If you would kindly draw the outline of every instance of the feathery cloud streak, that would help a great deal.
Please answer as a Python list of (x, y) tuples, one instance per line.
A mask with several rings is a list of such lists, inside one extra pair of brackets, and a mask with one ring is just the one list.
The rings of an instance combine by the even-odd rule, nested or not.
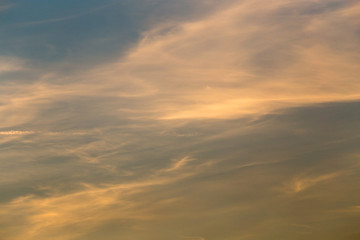
[[(67, 0), (59, 3), (63, 9), (44, 22), (36, 22), (33, 16), (21, 27), (6, 23), (5, 33), (18, 33), (16, 46), (0, 52), (0, 189), (0, 234), (5, 240), (36, 239), (82, 240), (109, 239), (181, 240), (186, 239), (252, 239), (256, 240), (289, 239), (358, 239), (359, 173), (359, 68), (359, 44), (358, 17), (360, 6), (357, 1), (270, 0), (212, 1), (144, 1), (140, 3), (106, 1), (114, 6), (92, 12), (95, 3), (73, 2), (76, 6), (89, 6), (85, 9), (66, 9)], [(76, 49), (81, 45), (84, 50), (105, 44), (114, 51), (110, 55), (102, 48), (88, 54)], [(13, 7), (2, 11), (7, 16), (24, 2), (18, 0)], [(127, 16), (118, 25), (106, 24), (123, 14)], [(39, 55), (29, 56), (34, 46), (42, 46)], [(138, 32), (132, 37), (115, 35), (119, 27), (121, 33)], [(53, 52), (57, 56), (48, 61), (38, 56), (50, 56)], [(123, 13), (125, 6), (132, 10), (130, 16)], [(74, 40), (64, 44), (53, 40)], [(135, 11), (143, 7), (147, 11)]]

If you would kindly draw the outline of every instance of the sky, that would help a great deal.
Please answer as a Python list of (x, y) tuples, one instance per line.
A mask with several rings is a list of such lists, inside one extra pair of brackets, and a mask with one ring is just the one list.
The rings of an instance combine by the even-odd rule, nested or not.
[(360, 80), (360, 2), (355, 0), (109, 0), (0, 0), (0, 240), (277, 240), (281, 239), (304, 240), (360, 240)]

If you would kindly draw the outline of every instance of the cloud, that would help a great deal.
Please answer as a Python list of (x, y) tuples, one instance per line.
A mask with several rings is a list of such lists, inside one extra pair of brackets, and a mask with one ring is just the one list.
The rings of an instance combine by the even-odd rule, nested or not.
[[(11, 233), (14, 239), (46, 239), (50, 236), (56, 236), (59, 232), (63, 233), (56, 239), (71, 239), (82, 235), (91, 229), (102, 224), (107, 221), (117, 219), (123, 219), (127, 221), (135, 221), (150, 220), (157, 217), (151, 215), (151, 208), (144, 207), (147, 201), (143, 201), (133, 200), (133, 196), (146, 193), (147, 189), (163, 185), (171, 185), (194, 174), (194, 171), (173, 175), (163, 176), (163, 170), (158, 170), (151, 178), (136, 182), (96, 187), (88, 184), (84, 184), (85, 189), (73, 193), (65, 194), (60, 194), (55, 193), (46, 197), (37, 197), (33, 195), (19, 197), (4, 205), (0, 213), (2, 215), (8, 215), (8, 219), (22, 222), (22, 231), (17, 233)], [(71, 226), (76, 226), (76, 230), (62, 232)], [(162, 204), (171, 203), (174, 201), (162, 201)]]
[(194, 160), (192, 159), (188, 156), (186, 156), (176, 162), (169, 168), (164, 170), (166, 172), (170, 172), (178, 170), (185, 166), (186, 163), (187, 165), (187, 162)]
[(13, 130), (9, 131), (0, 131), (0, 135), (25, 135), (32, 134), (35, 132), (31, 131), (16, 131)]
[[(20, 88), (28, 90), (20, 92), (16, 89), (3, 88), (7, 93), (9, 100), (1, 106), (2, 114), (10, 117), (1, 127), (10, 127), (28, 122), (46, 107), (60, 100), (74, 102), (86, 97), (102, 102), (103, 110), (114, 117), (129, 118), (143, 118), (155, 120), (198, 119), (225, 119), (253, 115), (257, 116), (267, 114), (278, 109), (326, 102), (343, 101), (354, 101), (360, 98), (359, 92), (357, 52), (350, 49), (357, 49), (357, 36), (354, 32), (354, 15), (358, 6), (351, 1), (332, 8), (326, 5), (312, 1), (295, 1), (290, 4), (285, 1), (239, 1), (232, 6), (215, 12), (196, 20), (155, 27), (143, 33), (143, 38), (138, 44), (117, 60), (101, 64), (90, 69), (86, 69), (69, 74), (50, 72), (38, 69), (40, 82), (26, 85)], [(342, 33), (329, 30), (335, 25)], [(348, 36), (345, 42), (342, 36)]]
[[(331, 240), (344, 239), (342, 233), (353, 227), (353, 215), (358, 213), (357, 192), (359, 144), (359, 83), (357, 14), (360, 6), (356, 1), (244, 0), (223, 3), (188, 19), (171, 18), (166, 24), (153, 22), (142, 27), (141, 39), (115, 58), (99, 56), (97, 62), (88, 66), (86, 61), (76, 57), (52, 64), (18, 57), (1, 57), (0, 114), (1, 162), (0, 231), (4, 239), (88, 239), (112, 238), (165, 240), (188, 236), (192, 239), (294, 239), (303, 237), (299, 230), (312, 226), (318, 237)], [(338, 211), (344, 210), (341, 221), (346, 226), (333, 227)], [(69, 18), (48, 20), (72, 24), (77, 15), (69, 15)], [(53, 38), (65, 33), (60, 26)], [(45, 27), (45, 22), (32, 22), (34, 26)], [(79, 39), (72, 47), (83, 44)], [(110, 12), (105, 18), (112, 19)]]
[[(103, 64), (87, 72), (80, 73), (76, 77), (80, 83), (86, 81), (86, 90), (79, 84), (73, 84), (74, 95), (105, 95), (120, 98), (133, 98), (146, 103), (146, 108), (139, 105), (126, 112), (130, 115), (135, 114), (139, 116), (164, 120), (173, 119), (232, 118), (250, 115), (261, 115), (282, 108), (327, 102), (359, 100), (359, 85), (357, 79), (359, 72), (356, 57), (356, 52), (347, 50), (355, 47), (357, 36), (353, 34), (353, 13), (358, 6), (349, 3), (328, 11), (320, 11), (315, 14), (306, 13), (313, 8), (327, 8), (323, 5), (312, 1), (296, 1), (290, 4), (282, 1), (255, 2), (251, 1), (241, 1), (228, 9), (222, 10), (196, 21), (175, 23), (151, 29), (143, 34), (143, 39), (123, 57), (117, 62)], [(341, 26), (341, 34), (326, 31), (334, 24)], [(340, 39), (343, 34), (350, 38), (341, 44), (332, 41), (336, 38)], [(301, 12), (291, 12), (297, 10)]]
[(112, 6), (117, 5), (120, 3), (116, 1), (115, 2), (111, 2), (107, 4), (101, 5), (103, 6), (96, 7), (87, 11), (68, 16), (57, 18), (46, 19), (42, 20), (20, 23), (13, 24), (10, 26), (23, 27), (36, 25), (53, 23), (57, 22), (68, 21), (77, 18), (85, 16), (96, 12)]
[(197, 240), (205, 240), (205, 238), (196, 236), (187, 236), (182, 238), (185, 238), (183, 239)]
[(5, 11), (10, 8), (11, 8), (15, 5), (7, 4), (0, 4), (0, 12)]
[(292, 193), (298, 193), (304, 191), (308, 188), (314, 186), (312, 185), (320, 184), (327, 181), (331, 180), (339, 176), (341, 174), (337, 172), (335, 173), (326, 174), (314, 177), (299, 177), (292, 181), (286, 189), (287, 192)]
[(5, 72), (19, 71), (24, 69), (24, 61), (18, 58), (0, 56), (0, 74), (7, 73)]
[[(9, 181), (8, 186), (3, 192), (2, 197), (10, 195), (9, 200), (3, 202), (0, 214), (7, 217), (0, 221), (3, 236), (14, 239), (48, 239), (53, 236), (63, 239), (84, 238), (94, 239), (100, 234), (111, 237), (119, 235), (144, 239), (148, 236), (165, 240), (173, 236), (201, 236), (206, 239), (216, 236), (224, 236), (230, 239), (267, 239), (269, 232), (279, 232), (284, 238), (296, 234), (301, 230), (289, 226), (294, 224), (315, 226), (332, 218), (334, 204), (341, 210), (354, 205), (354, 181), (358, 175), (353, 160), (357, 158), (358, 144), (357, 132), (352, 130), (358, 127), (357, 103), (342, 103), (323, 106), (291, 109), (253, 121), (249, 119), (206, 121), (192, 121), (176, 126), (137, 124), (132, 128), (127, 126), (107, 129), (94, 129), (85, 135), (55, 134), (40, 133), (27, 136), (26, 142), (19, 141), (3, 149), (1, 159), (8, 159), (1, 165), (7, 171), (1, 175)], [(195, 128), (199, 134), (181, 138), (174, 136), (173, 132), (191, 131)], [(274, 191), (275, 186), (283, 186), (282, 192)], [(321, 227), (319, 231), (328, 232), (330, 227)], [(343, 222), (351, 222), (345, 212)], [(10, 168), (9, 163), (22, 165)], [(333, 119), (325, 124), (321, 119)], [(335, 131), (328, 130), (341, 126)], [(13, 194), (14, 189), (21, 189)], [(340, 190), (341, 194), (333, 195)]]
[[(358, 63), (352, 59), (352, 52), (339, 53), (326, 46), (327, 37), (322, 31), (327, 25), (317, 30), (317, 36), (325, 41), (325, 46), (321, 46), (309, 39), (305, 29), (312, 24), (312, 17), (288, 14), (280, 18), (276, 13), (290, 6), (283, 1), (271, 1), (259, 3), (244, 1), (235, 6), (198, 21), (182, 24), (164, 34), (149, 33), (145, 35), (144, 41), (129, 55), (125, 63), (132, 70), (132, 74), (157, 86), (160, 93), (165, 92), (172, 96), (171, 101), (164, 95), (162, 101), (169, 104), (157, 106), (163, 111), (162, 119), (195, 118), (225, 118), (253, 114), (264, 114), (277, 108), (324, 102), (354, 100), (359, 99), (356, 77), (358, 73)], [(325, 18), (338, 15), (341, 23), (346, 23), (351, 20), (341, 14), (344, 9), (319, 15)], [(313, 5), (313, 2), (297, 2), (292, 3), (291, 8), (295, 9)], [(351, 27), (342, 31), (352, 31)], [(298, 40), (292, 41), (294, 34)], [(338, 88), (341, 81), (343, 87)], [(285, 24), (288, 20), (292, 24)]]

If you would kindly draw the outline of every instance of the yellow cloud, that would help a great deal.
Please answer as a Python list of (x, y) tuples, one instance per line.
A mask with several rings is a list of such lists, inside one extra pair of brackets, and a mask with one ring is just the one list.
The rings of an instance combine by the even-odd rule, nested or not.
[[(131, 197), (146, 192), (149, 188), (161, 185), (168, 185), (198, 173), (199, 169), (197, 169), (175, 174), (168, 174), (183, 166), (191, 158), (185, 157), (175, 163), (171, 169), (165, 168), (158, 171), (151, 177), (141, 181), (97, 187), (88, 184), (84, 184), (85, 189), (73, 193), (65, 194), (60, 194), (56, 193), (46, 197), (36, 197), (31, 195), (17, 198), (6, 204), (3, 204), (1, 209), (0, 214), (14, 220), (20, 218), (24, 224), (17, 227), (22, 231), (11, 232), (11, 229), (2, 229), (6, 233), (10, 232), (13, 240), (30, 239), (47, 239), (51, 236), (56, 236), (58, 231), (62, 234), (58, 237), (53, 239), (72, 239), (85, 233), (109, 220), (122, 219), (129, 221), (135, 220), (138, 221), (149, 220), (157, 217), (150, 212), (152, 208), (147, 206), (144, 209), (145, 200), (135, 200)], [(166, 199), (161, 202), (162, 205), (171, 204), (175, 199)], [(66, 230), (69, 226), (76, 226), (76, 231)]]
[[(24, 65), (24, 61), (18, 58), (13, 58), (0, 56), (0, 74), (7, 72), (14, 71), (23, 70), (25, 69)], [(3, 9), (0, 5), (0, 11)]]
[[(101, 64), (93, 69), (74, 74), (71, 81), (64, 85), (49, 83), (62, 81), (67, 77), (46, 72), (41, 77), (43, 82), (23, 87), (26, 91), (20, 92), (7, 86), (0, 87), (8, 92), (9, 97), (0, 108), (0, 115), (9, 116), (0, 122), (0, 127), (8, 127), (31, 120), (42, 103), (50, 103), (58, 99), (88, 96), (93, 97), (111, 97), (119, 100), (118, 107), (110, 110), (116, 115), (162, 120), (178, 119), (227, 118), (266, 114), (277, 109), (319, 103), (339, 101), (351, 101), (360, 99), (360, 84), (358, 80), (360, 69), (357, 52), (351, 50), (357, 47), (354, 17), (359, 8), (359, 4), (346, 6), (337, 10), (323, 12), (318, 15), (301, 15), (290, 12), (281, 13), (288, 8), (300, 9), (321, 3), (298, 1), (253, 1), (239, 1), (227, 9), (223, 9), (195, 21), (155, 27), (143, 33), (143, 38), (136, 47), (130, 49), (127, 55), (114, 62)], [(135, 107), (121, 103), (123, 98), (134, 99), (139, 103)], [(329, 31), (335, 23), (339, 25), (339, 33)], [(346, 41), (340, 41), (343, 37), (347, 36)]]
[[(132, 51), (122, 63), (123, 71), (131, 72), (129, 74), (152, 84), (158, 91), (159, 104), (154, 106), (160, 113), (160, 119), (197, 118), (226, 118), (252, 114), (263, 114), (278, 108), (325, 102), (359, 100), (360, 85), (357, 79), (359, 73), (359, 65), (351, 51), (340, 51), (327, 46), (329, 40), (324, 32), (330, 21), (320, 28), (318, 36), (312, 39), (304, 30), (292, 28), (276, 16), (276, 11), (289, 6), (286, 1), (244, 1), (235, 6), (198, 21), (181, 24), (165, 34), (156, 34), (157, 31), (149, 31), (137, 48)], [(287, 17), (304, 29), (313, 23), (291, 15)], [(340, 12), (331, 12), (322, 17), (341, 16)], [(261, 54), (264, 54), (263, 58), (271, 58), (268, 62), (262, 63)], [(347, 16), (342, 15), (341, 21), (350, 21)], [(273, 69), (268, 70), (266, 64), (274, 64)], [(301, 1), (296, 1), (292, 4), (301, 5)], [(317, 38), (326, 42), (320, 45)], [(256, 57), (260, 63), (252, 63)], [(291, 57), (288, 62), (281, 59)], [(293, 40), (295, 33), (299, 39)], [(343, 30), (351, 32), (351, 28)]]
[(166, 172), (170, 172), (175, 171), (180, 169), (187, 164), (187, 162), (194, 160), (188, 156), (186, 156), (181, 159), (177, 161), (169, 168), (164, 170)]
[(287, 184), (286, 183), (285, 191), (289, 193), (298, 193), (304, 191), (309, 188), (317, 184), (319, 184), (333, 179), (339, 176), (341, 174), (339, 173), (328, 173), (330, 174), (325, 174), (317, 176), (311, 177), (298, 177), (294, 179), (294, 180)]
[(20, 131), (12, 130), (10, 131), (0, 131), (0, 135), (26, 135), (36, 133), (33, 131)]

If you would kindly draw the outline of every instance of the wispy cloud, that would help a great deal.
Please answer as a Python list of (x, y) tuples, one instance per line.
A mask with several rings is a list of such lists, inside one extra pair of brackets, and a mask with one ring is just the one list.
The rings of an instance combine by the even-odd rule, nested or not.
[(181, 159), (175, 162), (170, 168), (164, 169), (165, 172), (170, 172), (175, 171), (180, 169), (187, 164), (187, 162), (194, 160), (188, 156), (186, 156)]
[(88, 184), (84, 184), (85, 189), (73, 193), (62, 195), (57, 194), (46, 197), (37, 197), (31, 195), (17, 198), (4, 205), (0, 213), (8, 215), (9, 219), (16, 219), (20, 218), (27, 223), (22, 226), (22, 231), (16, 234), (15, 239), (45, 239), (71, 226), (76, 226), (76, 231), (71, 231), (54, 239), (69, 239), (84, 234), (92, 228), (100, 225), (109, 220), (120, 218), (126, 220), (149, 220), (155, 217), (151, 213), (151, 208), (144, 208), (144, 201), (132, 200), (132, 196), (146, 193), (147, 189), (163, 185), (171, 185), (194, 174), (193, 171), (174, 175), (162, 176), (162, 169), (151, 178), (136, 182), (96, 187)]
[(182, 238), (185, 238), (183, 239), (196, 240), (205, 240), (205, 238), (197, 236), (187, 236)]
[[(321, 7), (320, 3), (297, 1), (290, 4), (284, 1), (242, 1), (227, 9), (213, 13), (199, 20), (176, 24), (166, 30), (149, 30), (136, 47), (129, 49), (128, 54), (116, 61), (99, 65), (90, 70), (74, 73), (72, 81), (65, 85), (55, 85), (50, 83), (66, 81), (69, 76), (47, 72), (42, 73), (42, 79), (46, 78), (46, 84), (37, 83), (32, 86), (25, 86), (28, 90), (20, 95), (15, 90), (10, 97), (14, 99), (2, 108), (13, 109), (27, 109), (21, 118), (28, 122), (39, 106), (38, 100), (52, 102), (61, 99), (79, 98), (85, 96), (101, 98), (112, 98), (112, 102), (118, 101), (118, 107), (112, 110), (114, 115), (120, 114), (124, 116), (163, 120), (186, 119), (205, 119), (209, 118), (222, 119), (239, 117), (249, 115), (261, 115), (269, 113), (276, 109), (327, 102), (358, 100), (360, 87), (357, 78), (359, 74), (359, 67), (355, 52), (347, 49), (356, 49), (356, 37), (353, 33), (353, 21), (358, 5), (346, 4), (341, 8), (320, 12), (314, 15), (306, 13), (307, 9)], [(330, 27), (335, 24), (342, 26), (341, 33), (327, 32)], [(336, 43), (329, 39), (341, 38), (341, 34), (349, 37), (347, 41)], [(301, 9), (303, 13), (292, 14), (289, 9)], [(134, 106), (122, 103), (124, 97), (128, 99)]]
[(24, 61), (21, 59), (12, 57), (8, 57), (0, 56), (0, 74), (6, 73), (7, 72), (23, 70), (25, 68), (24, 65)]
[[(109, 41), (112, 54), (99, 53), (96, 57), (73, 56), (75, 47), (93, 48), (91, 44), (79, 40), (82, 34), (92, 42), (92, 34), (72, 32), (69, 55), (49, 62), (25, 56), (21, 44), (28, 43), (27, 49), (36, 52), (47, 44), (59, 46), (66, 28), (72, 29), (73, 20), (84, 17), (84, 28), (99, 29), (99, 36), (110, 40), (119, 27), (106, 26), (122, 11), (111, 7), (124, 2), (114, 1), (99, 7), (70, 15), (17, 24), (15, 28), (5, 27), (5, 32), (20, 31), (27, 37), (14, 42), (13, 53), (0, 56), (0, 188), (0, 233), (3, 239), (24, 240), (57, 240), (113, 238), (120, 235), (123, 239), (230, 239), (300, 239), (305, 234), (331, 240), (347, 238), (343, 234), (353, 227), (354, 214), (358, 214), (358, 181), (360, 76), (358, 44), (358, 18), (360, 6), (357, 1), (269, 0), (231, 0), (222, 2), (210, 1), (146, 1), (146, 5), (165, 13), (171, 5), (178, 13), (193, 13), (192, 18), (170, 19), (160, 14), (161, 22), (151, 21), (152, 16), (143, 17), (147, 23), (137, 28), (122, 19), (128, 30), (141, 39), (127, 36)], [(128, 37), (132, 43), (125, 51), (117, 54), (117, 50)], [(211, 5), (211, 11), (192, 10), (198, 4)], [(85, 18), (96, 12), (98, 17), (90, 24)], [(342, 216), (341, 223), (335, 230), (332, 225), (338, 223), (334, 216)], [(131, 12), (132, 22), (142, 22)], [(54, 22), (61, 22), (58, 28), (49, 28)], [(139, 7), (144, 1), (127, 3)], [(36, 38), (27, 38), (31, 30)]]
[(12, 130), (8, 131), (0, 131), (0, 135), (25, 135), (32, 134), (35, 132), (33, 131), (19, 131)]
[[(358, 64), (354, 59), (354, 53), (350, 51), (339, 52), (327, 43), (321, 46), (315, 40), (309, 40), (309, 34), (316, 34), (316, 39), (327, 40), (326, 29), (332, 24), (330, 20), (318, 25), (315, 31), (314, 26), (315, 16), (286, 14), (280, 18), (275, 14), (289, 7), (286, 2), (262, 2), (244, 1), (229, 9), (218, 12), (198, 21), (180, 24), (167, 31), (150, 31), (146, 33), (143, 41), (118, 63), (108, 65), (94, 70), (93, 79), (97, 76), (112, 82), (112, 87), (118, 85), (120, 89), (123, 82), (132, 82), (133, 86), (118, 96), (150, 97), (152, 106), (160, 119), (203, 118), (225, 118), (253, 114), (264, 114), (279, 108), (325, 102), (355, 100), (359, 99)], [(322, 18), (329, 19), (334, 16), (338, 19), (336, 23), (345, 25), (351, 21), (351, 14), (345, 16), (346, 9), (353, 9), (353, 4), (344, 8), (320, 14)], [(290, 7), (304, 9), (316, 3), (295, 1)], [(342, 48), (353, 47), (355, 42), (347, 41)], [(352, 28), (343, 28), (344, 34), (352, 32)], [(283, 24), (284, 19), (291, 21), (293, 25)], [(282, 59), (291, 58), (291, 63)], [(294, 33), (298, 39), (293, 42)], [(263, 17), (253, 18), (254, 14)]]
[[(56, 18), (46, 19), (42, 20), (25, 22), (21, 23), (12, 24), (9, 26), (16, 27), (23, 27), (36, 25), (47, 24), (51, 24), (51, 23), (67, 21), (77, 18), (85, 16), (91, 14), (95, 13), (106, 8), (116, 5), (120, 4), (119, 3), (118, 1), (113, 1), (111, 2), (98, 7), (96, 7), (87, 11), (85, 11), (75, 14), (67, 16)], [(0, 10), (1, 12), (1, 8)]]
[(0, 2), (0, 13), (2, 11), (6, 11), (8, 9), (13, 7), (15, 5), (9, 4), (1, 4)]
[(324, 174), (322, 175), (311, 177), (298, 177), (296, 178), (288, 184), (287, 183), (286, 191), (290, 193), (298, 193), (304, 191), (309, 188), (317, 184), (320, 184), (333, 179), (339, 176), (341, 174), (337, 172), (337, 173)]

